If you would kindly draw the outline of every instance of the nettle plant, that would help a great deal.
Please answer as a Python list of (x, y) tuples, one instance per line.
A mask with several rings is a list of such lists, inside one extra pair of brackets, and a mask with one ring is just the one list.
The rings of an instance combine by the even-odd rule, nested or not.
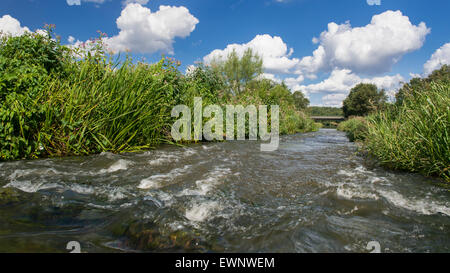
[(48, 24), (46, 32), (26, 33), (18, 37), (13, 37), (0, 33), (0, 159), (5, 160), (30, 157), (34, 153), (39, 153), (39, 144), (36, 140), (36, 136), (39, 129), (39, 125), (45, 117), (45, 106), (40, 103), (40, 99), (45, 91), (46, 83), (49, 79), (49, 75), (53, 74), (64, 75), (64, 64), (67, 60), (67, 53), (69, 49), (60, 45), (59, 39), (53, 38), (53, 26)]

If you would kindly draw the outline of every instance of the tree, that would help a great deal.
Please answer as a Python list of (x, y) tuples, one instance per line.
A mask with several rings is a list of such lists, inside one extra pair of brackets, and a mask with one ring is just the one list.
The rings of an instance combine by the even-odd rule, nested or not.
[(299, 110), (303, 110), (307, 108), (310, 102), (309, 99), (307, 99), (301, 91), (297, 91), (293, 93), (294, 103), (298, 111)]
[(244, 53), (242, 57), (239, 57), (235, 50), (234, 50), (228, 55), (226, 60), (221, 60), (215, 59), (211, 64), (214, 70), (218, 72), (223, 78), (226, 83), (231, 89), (230, 91), (235, 94), (239, 94), (243, 91), (245, 86), (251, 81), (260, 76), (263, 72), (263, 62), (261, 57), (255, 53), (249, 47)]
[(444, 65), (439, 69), (434, 71), (426, 78), (415, 78), (411, 79), (409, 83), (404, 84), (399, 90), (396, 95), (396, 104), (399, 105), (403, 103), (405, 96), (412, 95), (416, 92), (422, 92), (429, 89), (431, 82), (436, 82), (444, 84), (450, 84), (450, 66)]
[(352, 88), (348, 96), (343, 103), (343, 111), (345, 117), (354, 116), (364, 116), (372, 112), (377, 110), (382, 107), (386, 103), (387, 99), (384, 90), (378, 90), (376, 85), (372, 84), (367, 84), (361, 83)]

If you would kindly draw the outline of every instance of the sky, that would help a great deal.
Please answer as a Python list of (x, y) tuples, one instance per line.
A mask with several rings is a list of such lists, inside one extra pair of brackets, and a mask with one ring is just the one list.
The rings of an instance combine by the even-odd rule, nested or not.
[(301, 91), (310, 99), (311, 105), (340, 107), (352, 87), (361, 82), (372, 83), (385, 90), (392, 97), (401, 84), (408, 81), (413, 77), (424, 77), (443, 64), (450, 64), (450, 20), (448, 16), (450, 1), (444, 0), (222, 0), (1, 0), (0, 5), (0, 32), (18, 36), (27, 31), (40, 30), (46, 24), (56, 24), (55, 31), (64, 44), (77, 46), (98, 36), (98, 30), (109, 35), (103, 39), (112, 53), (129, 52), (135, 59), (144, 59), (148, 62), (156, 62), (164, 55), (173, 57), (181, 62), (180, 70), (184, 73), (200, 62), (208, 64), (212, 59), (225, 57), (234, 50), (240, 55), (249, 47), (263, 57), (264, 77), (279, 82), (285, 82), (292, 91)]

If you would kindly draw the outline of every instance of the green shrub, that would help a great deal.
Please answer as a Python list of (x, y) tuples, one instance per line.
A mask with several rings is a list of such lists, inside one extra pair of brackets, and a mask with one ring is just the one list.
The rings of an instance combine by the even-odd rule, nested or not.
[(33, 34), (28, 33), (18, 37), (3, 37), (0, 41), (0, 160), (11, 160), (49, 156), (84, 155), (109, 151), (118, 153), (152, 148), (163, 142), (172, 142), (170, 134), (172, 125), (175, 119), (170, 116), (172, 108), (179, 104), (193, 106), (193, 97), (202, 97), (204, 105), (214, 104), (225, 105), (271, 105), (275, 104), (280, 106), (280, 125), (281, 133), (293, 133), (317, 130), (318, 126), (302, 112), (296, 108), (294, 97), (285, 85), (254, 78), (259, 74), (240, 71), (248, 76), (246, 81), (240, 82), (237, 94), (230, 92), (234, 87), (228, 86), (221, 73), (214, 68), (201, 65), (191, 73), (185, 76), (178, 71), (179, 63), (167, 57), (155, 64), (137, 63), (128, 58), (121, 62), (113, 60), (105, 55), (102, 39), (97, 39), (88, 43), (84, 48), (73, 49), (60, 45), (59, 40), (52, 37), (50, 28), (47, 35)]
[(50, 28), (47, 34), (27, 33), (19, 37), (1, 36), (0, 41), (0, 159), (6, 160), (35, 157), (40, 154), (42, 147), (37, 138), (41, 123), (45, 118), (44, 107), (40, 101), (51, 75), (64, 75), (64, 62), (68, 61), (67, 48), (60, 46), (58, 41), (52, 38)]
[(353, 117), (348, 120), (340, 123), (337, 129), (341, 131), (346, 132), (347, 136), (351, 142), (358, 141), (362, 141), (366, 138), (367, 130), (367, 123), (365, 118), (361, 117)]

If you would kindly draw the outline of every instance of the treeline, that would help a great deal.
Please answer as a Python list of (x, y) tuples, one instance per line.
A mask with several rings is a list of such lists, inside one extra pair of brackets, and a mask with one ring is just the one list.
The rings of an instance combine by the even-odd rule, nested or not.
[(422, 173), (426, 175), (443, 177), (450, 183), (450, 66), (444, 65), (426, 78), (414, 78), (397, 92), (395, 103), (387, 103), (383, 91), (378, 89), (373, 85), (359, 85), (352, 89), (349, 96), (344, 103), (344, 113), (348, 116), (356, 115), (365, 117), (354, 117), (345, 122), (340, 124), (339, 129), (345, 131), (352, 141), (361, 141), (365, 149), (387, 166), (396, 169)]
[(175, 119), (171, 117), (171, 108), (180, 104), (192, 106), (194, 97), (202, 97), (204, 104), (280, 105), (280, 131), (284, 134), (316, 130), (318, 126), (303, 113), (305, 98), (300, 94), (293, 95), (285, 85), (260, 78), (263, 72), (261, 59), (250, 50), (240, 58), (234, 53), (224, 60), (215, 62), (212, 66), (198, 65), (196, 69), (184, 75), (178, 70), (180, 63), (170, 58), (164, 58), (157, 63), (134, 62), (128, 57), (122, 62), (107, 55), (100, 38), (79, 48), (64, 47), (49, 28), (47, 35), (27, 33), (19, 37), (2, 36), (0, 42), (0, 160), (9, 160), (70, 155), (84, 155), (108, 151), (117, 153), (150, 149), (162, 143), (173, 143), (169, 132)]
[(329, 107), (315, 106), (311, 106), (307, 108), (307, 113), (311, 115), (312, 116), (343, 116), (343, 113), (342, 108), (334, 107)]

